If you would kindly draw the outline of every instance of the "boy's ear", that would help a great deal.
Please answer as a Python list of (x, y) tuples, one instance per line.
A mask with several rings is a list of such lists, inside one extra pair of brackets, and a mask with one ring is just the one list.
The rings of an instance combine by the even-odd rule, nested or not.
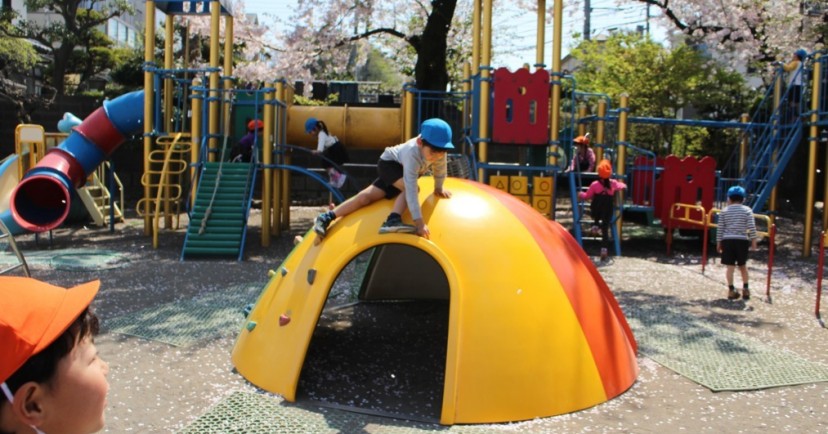
[(424, 146), (423, 145), (422, 137), (421, 136), (417, 136), (417, 145), (420, 147)]
[(32, 426), (37, 426), (41, 424), (45, 418), (45, 409), (44, 400), (46, 391), (41, 384), (34, 382), (27, 382), (19, 388), (14, 394), (13, 411), (16, 417), (22, 422)]

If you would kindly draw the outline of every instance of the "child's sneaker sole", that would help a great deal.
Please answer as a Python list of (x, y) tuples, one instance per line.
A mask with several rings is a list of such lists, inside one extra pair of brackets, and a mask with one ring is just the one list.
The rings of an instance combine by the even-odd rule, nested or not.
[(381, 226), (379, 230), (379, 234), (396, 233), (409, 233), (411, 234), (416, 233), (416, 227), (408, 225), (404, 225), (400, 226)]

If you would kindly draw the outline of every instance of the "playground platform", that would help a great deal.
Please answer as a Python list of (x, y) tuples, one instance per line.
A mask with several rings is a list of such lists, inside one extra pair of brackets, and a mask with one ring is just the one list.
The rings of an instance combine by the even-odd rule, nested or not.
[[(102, 289), (94, 304), (104, 327), (96, 342), (102, 357), (111, 364), (106, 433), (210, 433), (227, 432), (344, 433), (675, 432), (823, 432), (828, 431), (828, 332), (813, 319), (816, 258), (799, 259), (802, 224), (780, 216), (780, 235), (774, 272), (772, 305), (762, 300), (764, 275), (762, 250), (748, 263), (755, 295), (749, 302), (725, 300), (724, 271), (716, 259), (701, 275), (699, 241), (678, 238), (669, 257), (658, 233), (639, 232), (634, 239), (625, 239), (625, 256), (598, 263), (599, 270), (620, 303), (640, 344), (638, 381), (622, 396), (589, 409), (566, 415), (510, 424), (441, 426), (432, 422), (439, 406), (439, 396), (432, 388), (443, 381), (428, 372), (429, 354), (439, 354), (445, 306), (346, 305), (328, 311), (309, 356), (296, 404), (284, 402), (280, 397), (262, 392), (234, 372), (229, 356), (243, 319), (240, 307), (254, 299), (267, 279), (268, 270), (276, 269), (293, 247), (293, 236), (303, 234), (320, 208), (292, 208), (292, 229), (266, 248), (250, 243), (246, 260), (178, 260), (186, 226), (162, 236), (160, 248), (153, 249), (139, 219), (129, 218), (116, 226), (116, 232), (79, 226), (57, 228), (51, 237), (18, 236), (18, 245), (29, 259), (33, 277), (67, 286), (100, 277)], [(406, 331), (403, 341), (415, 351), (376, 351), (395, 344), (386, 335)], [(346, 303), (349, 287), (334, 287), (334, 302)], [(339, 376), (342, 368), (365, 364), (365, 371), (352, 370), (350, 379)], [(365, 323), (383, 324), (383, 327), (355, 327)]]

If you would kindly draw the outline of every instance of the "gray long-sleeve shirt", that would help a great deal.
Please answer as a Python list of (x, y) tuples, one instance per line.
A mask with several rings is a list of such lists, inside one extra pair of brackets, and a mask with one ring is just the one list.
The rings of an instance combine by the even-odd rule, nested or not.
[(403, 167), (403, 180), (405, 188), (405, 196), (408, 208), (414, 220), (421, 219), (422, 215), (418, 198), (417, 179), (431, 168), (435, 184), (435, 190), (441, 189), (447, 174), (447, 153), (433, 163), (427, 163), (417, 143), (418, 136), (398, 145), (386, 148), (379, 158), (383, 160), (399, 162)]
[(752, 240), (758, 238), (756, 230), (754, 217), (751, 208), (741, 204), (730, 204), (719, 214), (717, 234), (717, 243), (725, 239), (733, 239)]

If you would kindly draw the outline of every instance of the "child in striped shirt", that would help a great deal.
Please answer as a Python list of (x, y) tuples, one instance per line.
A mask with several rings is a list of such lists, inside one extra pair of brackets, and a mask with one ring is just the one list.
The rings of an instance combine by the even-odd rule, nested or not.
[(743, 284), (741, 296), (742, 300), (750, 300), (750, 295), (746, 263), (750, 246), (753, 251), (757, 249), (758, 238), (752, 209), (742, 204), (745, 197), (745, 189), (740, 186), (733, 186), (727, 192), (728, 204), (719, 215), (717, 234), (717, 249), (721, 256), (721, 263), (727, 266), (726, 277), (728, 288), (727, 299), (732, 300), (738, 299), (740, 295), (735, 289), (733, 282), (735, 269), (738, 265)]

